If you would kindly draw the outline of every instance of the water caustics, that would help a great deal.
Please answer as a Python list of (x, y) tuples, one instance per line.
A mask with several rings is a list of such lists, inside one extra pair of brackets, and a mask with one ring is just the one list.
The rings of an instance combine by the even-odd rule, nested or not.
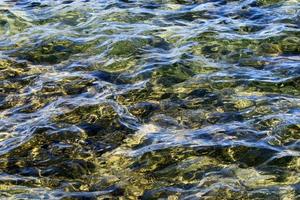
[(282, 199), (287, 200), (300, 199), (300, 0), (120, 0), (0, 0), (0, 199), (218, 199)]

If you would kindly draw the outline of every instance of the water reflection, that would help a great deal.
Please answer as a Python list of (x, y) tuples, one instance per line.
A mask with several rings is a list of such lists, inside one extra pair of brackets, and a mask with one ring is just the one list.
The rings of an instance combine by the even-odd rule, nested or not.
[(286, 0), (201, 1), (183, 0), (149, 1), (137, 0), (41, 1), (24, 0), (18, 1), (0, 1), (0, 198), (29, 199), (104, 199), (108, 198), (145, 199), (298, 199), (300, 194), (299, 179), (300, 88), (299, 53), (300, 49), (299, 20), (299, 0)]

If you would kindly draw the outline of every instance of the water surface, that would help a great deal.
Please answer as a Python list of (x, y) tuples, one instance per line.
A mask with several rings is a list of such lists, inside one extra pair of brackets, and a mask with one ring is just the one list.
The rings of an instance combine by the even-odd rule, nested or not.
[(282, 199), (287, 200), (300, 199), (300, 0), (103, 0), (0, 0), (0, 199), (7, 199), (212, 199)]

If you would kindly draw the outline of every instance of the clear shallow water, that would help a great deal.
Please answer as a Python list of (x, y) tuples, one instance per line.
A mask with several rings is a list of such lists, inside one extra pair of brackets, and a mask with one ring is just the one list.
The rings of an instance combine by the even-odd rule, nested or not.
[(300, 199), (300, 189), (300, 2), (296, 0), (256, 0), (230, 1), (180, 0), (84, 1), (13, 1), (0, 1), (0, 195), (1, 199), (144, 199)]

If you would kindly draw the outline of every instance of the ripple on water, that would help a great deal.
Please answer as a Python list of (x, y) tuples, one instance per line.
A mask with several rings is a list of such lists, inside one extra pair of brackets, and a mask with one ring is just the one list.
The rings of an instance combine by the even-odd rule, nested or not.
[(251, 0), (231, 1), (183, 0), (149, 1), (139, 0), (125, 1), (121, 0), (21, 1), (0, 1), (0, 197), (18, 199), (95, 199), (99, 198), (152, 199), (300, 199), (299, 169), (300, 165), (300, 78), (300, 51), (299, 18), (300, 2), (296, 0)]

